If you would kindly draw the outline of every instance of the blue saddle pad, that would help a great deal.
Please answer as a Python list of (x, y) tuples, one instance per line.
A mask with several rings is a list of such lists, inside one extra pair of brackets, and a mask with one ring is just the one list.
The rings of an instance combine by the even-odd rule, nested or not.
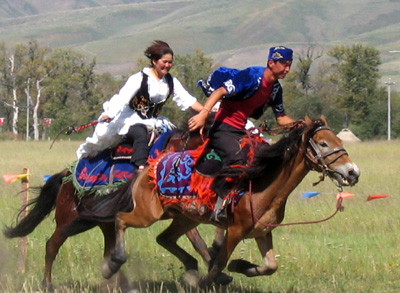
[(101, 153), (95, 157), (90, 159), (86, 158), (79, 160), (76, 165), (74, 171), (74, 180), (75, 186), (85, 190), (89, 190), (96, 189), (123, 183), (129, 180), (133, 176), (134, 168), (128, 159), (113, 160), (111, 151), (108, 150)]
[[(133, 151), (131, 146), (123, 145), (124, 146), (119, 145), (114, 149), (109, 149), (102, 152), (93, 158), (84, 158), (78, 161), (73, 168), (73, 182), (76, 188), (80, 191), (95, 191), (101, 189), (113, 187), (123, 184), (133, 177), (135, 169), (130, 162), (130, 156)], [(161, 151), (171, 133), (172, 132), (167, 132), (161, 134), (152, 146), (149, 156), (154, 157), (157, 151)], [(126, 156), (120, 155), (121, 150)], [(117, 151), (119, 155), (115, 155)]]

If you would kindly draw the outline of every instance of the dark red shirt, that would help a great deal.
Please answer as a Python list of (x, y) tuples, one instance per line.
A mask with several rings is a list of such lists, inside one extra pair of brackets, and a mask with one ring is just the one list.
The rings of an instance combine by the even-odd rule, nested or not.
[(253, 114), (254, 110), (264, 105), (268, 100), (271, 94), (273, 87), (273, 83), (268, 83), (266, 79), (263, 78), (259, 89), (250, 98), (242, 100), (231, 100), (223, 99), (220, 106), (219, 110), (216, 115), (215, 120), (221, 122), (225, 123), (235, 128), (240, 129), (244, 129), (248, 118)]

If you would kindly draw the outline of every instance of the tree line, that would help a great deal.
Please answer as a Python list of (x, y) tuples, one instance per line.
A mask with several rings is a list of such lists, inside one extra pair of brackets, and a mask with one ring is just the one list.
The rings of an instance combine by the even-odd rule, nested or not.
[[(67, 126), (85, 124), (97, 119), (102, 111), (102, 104), (118, 91), (129, 75), (140, 70), (150, 62), (144, 58), (138, 58), (136, 67), (126, 76), (115, 77), (108, 73), (99, 74), (95, 72), (96, 60), (69, 48), (53, 49), (39, 46), (36, 40), (32, 40), (25, 44), (17, 44), (9, 49), (5, 43), (0, 43), (0, 134), (0, 138), (27, 138), (37, 140), (53, 137)], [(381, 76), (379, 70), (380, 61), (379, 51), (372, 47), (357, 44), (350, 46), (336, 46), (325, 53), (317, 52), (312, 45), (295, 55), (295, 65), (287, 77), (282, 82), (284, 90), (284, 100), (287, 113), (292, 117), (300, 119), (307, 114), (314, 117), (324, 113), (332, 128), (337, 132), (344, 128), (349, 128), (362, 139), (384, 139), (387, 135), (387, 88), (379, 82)], [(206, 78), (218, 64), (214, 64), (212, 58), (207, 56), (200, 50), (195, 50), (193, 54), (175, 55), (173, 68), (171, 73), (179, 78), (188, 91), (204, 102), (206, 98), (197, 84), (198, 78)], [(396, 138), (400, 134), (398, 113), (400, 104), (398, 92), (392, 92), (392, 137)], [(178, 125), (185, 122), (187, 118), (169, 101), (163, 109), (162, 114)], [(274, 118), (268, 110), (261, 119), (274, 126)], [(81, 139), (83, 135), (74, 137)]]

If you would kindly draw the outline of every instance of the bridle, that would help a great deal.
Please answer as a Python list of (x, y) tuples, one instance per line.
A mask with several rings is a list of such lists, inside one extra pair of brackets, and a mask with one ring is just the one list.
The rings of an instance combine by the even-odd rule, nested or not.
[[(322, 154), (320, 150), (313, 138), (316, 133), (322, 130), (326, 130), (333, 131), (327, 126), (320, 126), (314, 130), (312, 135), (308, 140), (308, 145), (306, 148), (305, 154), (307, 159), (306, 162), (310, 170), (320, 171), (322, 174), (319, 181), (313, 184), (314, 186), (325, 180), (326, 175), (330, 177), (329, 174), (338, 173), (337, 171), (331, 169), (329, 166), (337, 160), (344, 155), (348, 155), (347, 151), (341, 146), (333, 148), (323, 153)], [(329, 161), (324, 160), (328, 157), (333, 154), (337, 155)], [(334, 180), (335, 185), (339, 188), (342, 187)], [(303, 133), (303, 143), (305, 138)]]
[[(348, 154), (346, 150), (342, 147), (336, 147), (329, 150), (321, 154), (321, 152), (313, 138), (316, 133), (322, 130), (326, 130), (333, 131), (327, 126), (318, 126), (313, 132), (310, 138), (308, 139), (308, 143), (305, 151), (306, 163), (309, 169), (312, 170), (320, 171), (322, 174), (319, 181), (312, 185), (316, 185), (323, 181), (325, 177), (329, 175), (329, 174), (338, 173), (337, 171), (330, 169), (329, 165), (333, 163), (341, 157)], [(312, 224), (324, 222), (332, 218), (340, 211), (344, 210), (342, 203), (343, 199), (340, 197), (338, 198), (335, 212), (331, 215), (323, 219), (314, 221), (294, 222), (289, 223), (271, 224), (262, 223), (259, 218), (255, 215), (254, 210), (252, 198), (252, 181), (249, 182), (250, 206), (251, 212), (254, 222), (266, 227), (272, 228), (280, 226), (299, 225), (308, 224)], [(337, 182), (332, 179), (332, 180), (340, 192), (342, 191), (342, 186)], [(327, 162), (324, 160), (329, 156), (333, 154), (337, 154), (334, 158)], [(302, 137), (303, 145), (306, 145), (305, 132)]]

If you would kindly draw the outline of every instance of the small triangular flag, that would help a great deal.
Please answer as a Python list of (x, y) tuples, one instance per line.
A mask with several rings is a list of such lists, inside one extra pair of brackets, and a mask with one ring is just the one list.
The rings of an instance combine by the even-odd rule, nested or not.
[(337, 199), (341, 198), (343, 199), (355, 196), (355, 194), (346, 192), (341, 192), (337, 194)]
[(11, 183), (17, 180), (19, 180), (27, 177), (31, 175), (29, 174), (5, 174), (4, 173), (3, 178), (6, 183)]
[(301, 199), (310, 198), (316, 196), (320, 194), (320, 192), (304, 192), (304, 193), (301, 197)]
[(373, 200), (376, 199), (385, 198), (390, 196), (388, 195), (382, 194), (380, 195), (369, 195), (367, 199), (367, 201)]

